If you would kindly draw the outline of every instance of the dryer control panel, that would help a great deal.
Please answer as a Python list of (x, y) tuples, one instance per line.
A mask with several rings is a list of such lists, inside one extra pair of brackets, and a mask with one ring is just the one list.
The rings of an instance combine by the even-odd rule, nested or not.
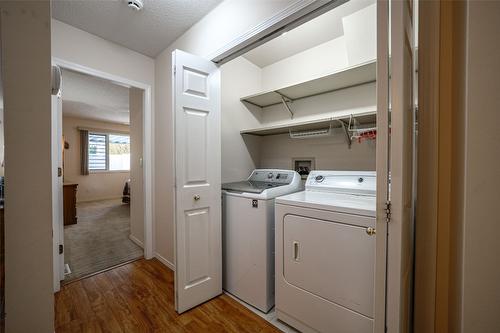
[(354, 194), (376, 196), (376, 171), (323, 171), (315, 170), (310, 173), (306, 182), (306, 190), (321, 191)]

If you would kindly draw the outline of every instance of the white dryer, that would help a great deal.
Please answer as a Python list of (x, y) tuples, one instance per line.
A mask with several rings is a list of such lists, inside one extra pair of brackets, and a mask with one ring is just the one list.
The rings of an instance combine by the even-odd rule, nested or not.
[(223, 289), (249, 304), (264, 312), (268, 312), (274, 305), (274, 237), (275, 233), (274, 208), (274, 197), (300, 191), (301, 187), (300, 175), (295, 170), (257, 169), (244, 181), (222, 184), (223, 198)]
[(307, 178), (305, 191), (280, 197), (275, 199), (276, 241), (276, 312), (278, 318), (303, 332), (342, 332), (364, 333), (373, 332), (374, 302), (374, 283), (376, 204), (376, 172), (316, 171), (312, 171)]

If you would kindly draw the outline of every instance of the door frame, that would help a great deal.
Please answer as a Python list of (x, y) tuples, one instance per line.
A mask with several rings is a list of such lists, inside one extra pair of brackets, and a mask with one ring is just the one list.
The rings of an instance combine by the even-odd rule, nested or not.
[(154, 160), (153, 161), (154, 141), (153, 112), (152, 107), (152, 86), (148, 84), (136, 81), (130, 79), (105, 72), (52, 56), (52, 64), (62, 68), (114, 82), (123, 86), (138, 88), (144, 90), (143, 101), (143, 174), (144, 204), (144, 258), (150, 259), (154, 257), (153, 218), (153, 197), (154, 185), (152, 181)]

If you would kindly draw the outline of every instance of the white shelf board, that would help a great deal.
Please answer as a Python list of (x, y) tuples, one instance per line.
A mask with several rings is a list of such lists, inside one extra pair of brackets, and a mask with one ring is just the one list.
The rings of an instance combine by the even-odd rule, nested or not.
[(240, 100), (260, 107), (265, 107), (282, 103), (281, 95), (285, 96), (292, 100), (300, 99), (330, 92), (371, 82), (375, 82), (376, 78), (376, 60), (348, 68), (317, 78), (278, 89), (255, 94), (241, 98)]
[[(337, 128), (341, 126), (338, 120), (341, 120), (347, 123), (349, 122), (350, 115), (344, 115), (346, 116), (334, 117), (330, 117), (307, 121), (299, 122), (294, 122), (285, 124), (266, 126), (250, 129), (245, 129), (240, 131), (240, 134), (263, 136), (283, 134), (287, 134), (291, 131), (303, 131), (327, 128), (331, 126), (333, 128)], [(376, 111), (368, 112), (356, 114), (353, 114), (359, 125), (372, 124), (376, 122)]]

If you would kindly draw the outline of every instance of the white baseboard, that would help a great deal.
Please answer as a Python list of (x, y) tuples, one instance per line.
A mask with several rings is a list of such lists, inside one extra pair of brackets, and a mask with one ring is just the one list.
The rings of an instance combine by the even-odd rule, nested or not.
[(131, 234), (129, 234), (129, 239), (133, 242), (140, 247), (144, 249), (144, 245), (142, 241), (141, 241), (137, 238)]
[(162, 263), (173, 271), (175, 272), (175, 265), (168, 260), (164, 258), (164, 257), (157, 253), (155, 253), (155, 258), (156, 258)]

